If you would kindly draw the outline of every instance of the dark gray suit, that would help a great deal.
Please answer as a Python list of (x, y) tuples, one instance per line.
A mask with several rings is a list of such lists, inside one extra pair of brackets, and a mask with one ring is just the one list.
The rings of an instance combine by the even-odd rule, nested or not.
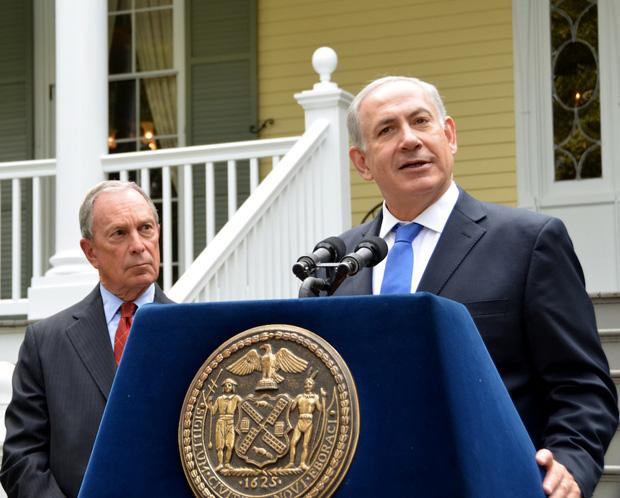
[[(589, 497), (601, 474), (604, 454), (618, 424), (617, 395), (598, 336), (592, 304), (584, 288), (583, 273), (564, 225), (557, 219), (527, 211), (480, 202), (461, 191), (456, 205), (450, 216), (418, 287), (418, 291), (426, 291), (466, 304), (537, 449), (547, 447), (573, 474), (585, 497)], [(365, 269), (343, 283), (335, 295), (371, 294), (372, 269)], [(342, 234), (349, 252), (367, 235), (378, 235), (381, 223), (380, 218)]]
[[(9, 498), (55, 498), (77, 496), (116, 370), (116, 366), (105, 318), (102, 299), (98, 285), (89, 295), (77, 304), (27, 328), (13, 377), (13, 397), (6, 413), (7, 436), (4, 445), (4, 453), (0, 478)], [(156, 285), (155, 303), (171, 302)]]

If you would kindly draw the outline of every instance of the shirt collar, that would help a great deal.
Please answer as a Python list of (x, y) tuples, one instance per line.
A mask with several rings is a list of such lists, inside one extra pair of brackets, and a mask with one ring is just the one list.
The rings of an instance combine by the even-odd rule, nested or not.
[(382, 210), (383, 217), (381, 226), (379, 236), (383, 238), (391, 231), (395, 224), (400, 223), (405, 224), (415, 222), (430, 230), (440, 233), (442, 232), (453, 209), (457, 201), (460, 191), (453, 180), (445, 193), (436, 201), (413, 220), (398, 220), (388, 209), (384, 200)]
[[(103, 302), (104, 311), (107, 325), (111, 322), (117, 312), (124, 301), (112, 293), (100, 283), (100, 291)], [(154, 282), (137, 298), (133, 301), (139, 309), (143, 304), (146, 304), (154, 302), (155, 288)]]

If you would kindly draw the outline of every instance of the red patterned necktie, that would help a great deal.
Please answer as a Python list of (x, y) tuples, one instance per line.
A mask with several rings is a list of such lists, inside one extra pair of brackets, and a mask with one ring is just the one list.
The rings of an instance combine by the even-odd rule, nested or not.
[(114, 349), (114, 356), (117, 366), (120, 362), (121, 358), (130, 330), (135, 312), (137, 309), (137, 305), (132, 302), (122, 303), (120, 310), (121, 312), (121, 317), (119, 321), (115, 336)]

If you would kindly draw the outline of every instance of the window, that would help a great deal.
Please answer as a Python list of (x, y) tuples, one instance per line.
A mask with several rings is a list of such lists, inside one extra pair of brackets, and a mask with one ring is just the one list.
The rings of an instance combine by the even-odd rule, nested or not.
[(567, 227), (584, 270), (587, 289), (591, 292), (619, 292), (620, 286), (620, 164), (620, 108), (617, 97), (620, 93), (620, 73), (616, 70), (620, 56), (620, 45), (617, 31), (620, 24), (620, 0), (513, 0), (513, 19), (517, 171), (519, 205), (561, 218)]
[(538, 209), (591, 204), (613, 201), (617, 188), (613, 179), (617, 175), (620, 153), (620, 144), (617, 139), (620, 115), (616, 97), (620, 91), (620, 78), (615, 69), (620, 52), (615, 33), (620, 19), (620, 0), (513, 0), (513, 23), (515, 78), (518, 194), (520, 206)]
[(108, 0), (109, 78), (109, 126), (108, 145), (110, 153), (127, 152), (175, 147), (179, 142), (177, 103), (177, 72), (174, 67), (173, 54), (173, 0)]
[(599, 93), (597, 4), (596, 0), (552, 0), (550, 4), (552, 76), (553, 81), (552, 90), (555, 180), (559, 181), (592, 178), (600, 178), (602, 174), (601, 161), (600, 92)]

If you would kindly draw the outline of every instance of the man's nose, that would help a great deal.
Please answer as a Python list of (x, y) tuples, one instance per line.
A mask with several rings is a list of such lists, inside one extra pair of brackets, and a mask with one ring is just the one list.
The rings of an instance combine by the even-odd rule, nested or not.
[(132, 253), (142, 253), (145, 249), (144, 241), (136, 229), (130, 232), (130, 238), (129, 242), (130, 246), (129, 248)]
[(402, 129), (401, 144), (402, 148), (407, 149), (412, 149), (417, 147), (422, 143), (415, 129), (409, 125), (405, 125)]

